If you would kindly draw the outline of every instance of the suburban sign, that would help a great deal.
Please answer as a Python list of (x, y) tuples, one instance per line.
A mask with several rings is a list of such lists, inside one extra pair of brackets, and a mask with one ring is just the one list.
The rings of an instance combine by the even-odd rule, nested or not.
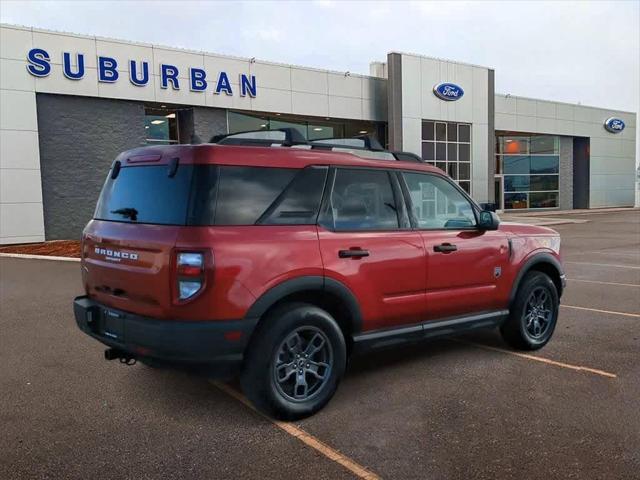
[[(161, 88), (165, 89), (180, 90), (186, 83), (191, 91), (198, 92), (205, 92), (210, 86), (213, 93), (230, 95), (234, 94), (232, 83), (226, 72), (220, 71), (214, 79), (208, 78), (205, 70), (193, 67), (188, 69), (187, 79), (179, 78), (180, 72), (177, 66), (166, 64), (158, 64), (158, 74)], [(30, 74), (37, 77), (46, 77), (52, 72), (51, 58), (46, 50), (38, 48), (32, 48), (27, 55), (27, 69)], [(72, 54), (64, 51), (62, 57), (62, 68), (64, 76), (70, 80), (77, 81), (81, 80), (85, 74), (85, 55), (81, 53)], [(121, 74), (120, 68), (116, 59), (104, 56), (97, 56), (97, 73), (98, 81), (104, 83), (113, 83), (119, 81)], [(149, 84), (150, 76), (149, 62), (143, 61), (129, 60), (128, 76), (130, 83), (138, 87), (144, 87)], [(246, 96), (255, 97), (257, 93), (256, 77), (254, 75), (240, 74), (237, 82), (240, 96)]]
[(441, 99), (447, 101), (455, 101), (460, 99), (464, 94), (464, 90), (459, 86), (455, 84), (451, 83), (441, 83), (434, 86), (433, 89), (434, 94)]
[(612, 133), (619, 133), (623, 131), (625, 127), (625, 124), (623, 120), (614, 117), (610, 117), (605, 121), (604, 126), (606, 130)]

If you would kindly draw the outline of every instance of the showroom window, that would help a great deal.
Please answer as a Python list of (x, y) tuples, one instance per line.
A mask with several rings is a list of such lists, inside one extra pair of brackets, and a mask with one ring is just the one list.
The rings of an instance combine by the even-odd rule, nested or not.
[(380, 139), (384, 139), (385, 133), (382, 125), (371, 122), (352, 120), (341, 120), (295, 117), (297, 116), (275, 114), (253, 115), (229, 111), (228, 116), (229, 133), (234, 133), (259, 130), (273, 130), (281, 128), (293, 128), (297, 130), (308, 140), (315, 140), (335, 138), (348, 138), (360, 135), (372, 135)]
[(559, 204), (559, 137), (542, 135), (528, 136), (515, 136), (501, 135), (496, 138), (496, 173), (503, 176), (504, 209), (524, 209), (557, 208)]
[(152, 145), (163, 145), (179, 143), (179, 137), (177, 117), (176, 111), (161, 109), (146, 108), (145, 111), (144, 123), (146, 143)]
[(462, 187), (467, 193), (471, 193), (471, 124), (451, 122), (422, 121), (422, 157), (426, 162), (439, 168), (444, 171)]

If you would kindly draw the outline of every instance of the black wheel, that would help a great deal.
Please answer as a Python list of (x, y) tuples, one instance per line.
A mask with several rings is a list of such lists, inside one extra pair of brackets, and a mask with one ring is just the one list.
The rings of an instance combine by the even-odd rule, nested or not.
[(541, 348), (550, 340), (556, 326), (559, 309), (559, 298), (555, 285), (549, 276), (541, 272), (534, 271), (526, 274), (519, 288), (511, 308), (510, 315), (501, 328), (502, 336), (508, 344), (517, 349), (528, 350), (535, 350)]
[(263, 320), (253, 336), (247, 351), (241, 375), (241, 385), (246, 396), (264, 413), (283, 420), (296, 420), (313, 414), (321, 409), (332, 397), (345, 370), (346, 358), (345, 340), (339, 327), (331, 315), (325, 311), (310, 304), (292, 303), (275, 309)]

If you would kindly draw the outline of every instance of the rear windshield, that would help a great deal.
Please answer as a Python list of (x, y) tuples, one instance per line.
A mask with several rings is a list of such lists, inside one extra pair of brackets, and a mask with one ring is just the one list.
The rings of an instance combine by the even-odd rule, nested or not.
[(193, 167), (189, 166), (180, 166), (173, 177), (169, 176), (168, 166), (137, 166), (121, 168), (115, 180), (108, 176), (99, 199), (94, 216), (96, 219), (123, 222), (147, 223), (169, 225), (185, 225)]
[(179, 166), (174, 176), (169, 176), (168, 166), (155, 166), (122, 167), (116, 179), (107, 178), (94, 215), (95, 219), (122, 222), (167, 225), (241, 225), (267, 224), (271, 225), (312, 224), (316, 223), (327, 171), (327, 167), (310, 167), (302, 170), (298, 169), (204, 165), (187, 165)]

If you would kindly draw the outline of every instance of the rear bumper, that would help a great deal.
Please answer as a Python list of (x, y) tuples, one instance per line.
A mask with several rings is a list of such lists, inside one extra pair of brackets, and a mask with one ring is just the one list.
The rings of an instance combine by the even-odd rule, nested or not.
[(81, 296), (74, 299), (74, 313), (78, 327), (85, 333), (110, 347), (119, 349), (130, 354), (135, 358), (148, 358), (171, 364), (214, 364), (232, 369), (240, 366), (245, 348), (258, 320), (202, 321), (160, 320), (141, 316), (108, 307), (98, 303), (85, 296)]

